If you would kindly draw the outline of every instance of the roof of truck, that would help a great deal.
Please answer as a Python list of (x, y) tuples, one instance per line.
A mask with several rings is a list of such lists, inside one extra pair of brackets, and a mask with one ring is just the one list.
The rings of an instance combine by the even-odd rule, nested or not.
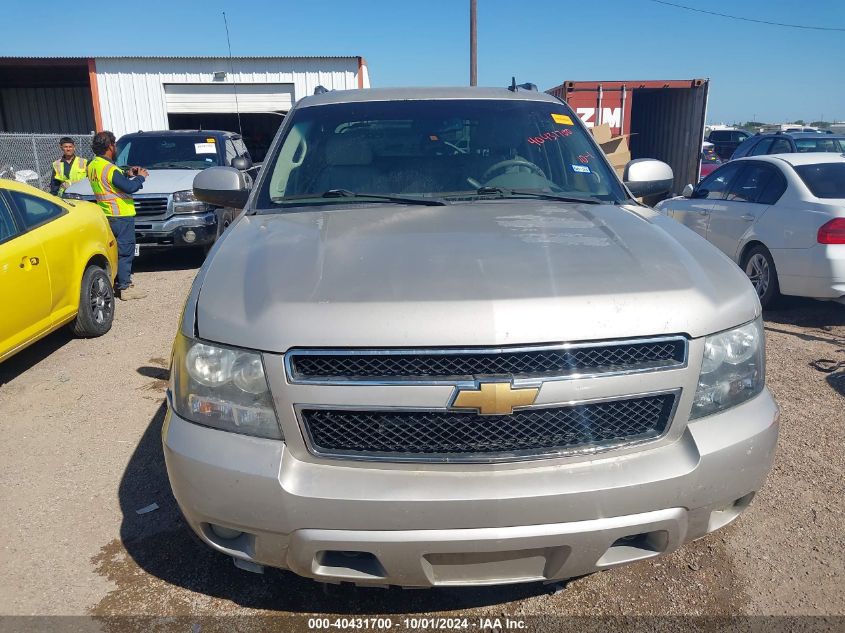
[(447, 99), (472, 99), (527, 100), (560, 103), (557, 98), (545, 93), (533, 90), (519, 89), (512, 91), (507, 88), (473, 87), (433, 87), (429, 88), (388, 88), (326, 91), (328, 92), (302, 98), (300, 106), (311, 106), (340, 103), (359, 102)]
[(121, 138), (125, 137), (149, 135), (164, 136), (195, 135), (230, 136), (239, 138), (240, 134), (229, 131), (196, 129), (189, 130), (142, 130), (125, 134)]

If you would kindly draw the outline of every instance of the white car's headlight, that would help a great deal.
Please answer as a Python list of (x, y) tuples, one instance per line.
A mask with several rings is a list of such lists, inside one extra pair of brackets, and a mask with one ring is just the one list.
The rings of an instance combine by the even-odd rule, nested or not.
[(697, 419), (737, 405), (748, 400), (762, 391), (765, 381), (765, 342), (762, 319), (759, 318), (742, 326), (706, 337), (702, 364), (697, 388), (691, 412), (690, 419)]
[(198, 213), (207, 211), (209, 207), (206, 203), (196, 200), (193, 190), (183, 190), (177, 191), (172, 194), (173, 208), (174, 213)]
[(186, 338), (180, 333), (175, 341), (172, 365), (172, 399), (175, 413), (191, 422), (226, 431), (271, 439), (283, 439), (273, 404), (260, 354)]

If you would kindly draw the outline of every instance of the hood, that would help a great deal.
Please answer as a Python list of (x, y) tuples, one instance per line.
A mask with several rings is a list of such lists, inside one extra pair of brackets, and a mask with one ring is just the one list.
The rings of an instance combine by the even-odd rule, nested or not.
[[(149, 177), (145, 179), (143, 187), (137, 194), (169, 194), (176, 191), (192, 189), (194, 178), (201, 170), (175, 169), (149, 170)], [(86, 196), (94, 196), (89, 180), (85, 179), (75, 183), (68, 188), (68, 192)]]
[(202, 339), (279, 353), (296, 346), (464, 346), (545, 343), (681, 333), (697, 337), (741, 324), (759, 315), (759, 303), (750, 282), (732, 261), (690, 230), (648, 208), (554, 203), (527, 200), (505, 200), (432, 207), (384, 205), (242, 217), (225, 235), (197, 279), (196, 328)]

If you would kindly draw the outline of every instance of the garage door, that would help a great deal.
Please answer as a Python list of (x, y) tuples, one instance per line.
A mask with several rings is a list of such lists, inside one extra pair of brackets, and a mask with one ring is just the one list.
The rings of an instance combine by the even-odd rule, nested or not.
[(293, 84), (237, 84), (237, 96), (233, 84), (165, 84), (167, 111), (172, 114), (193, 113), (213, 113), (236, 112), (236, 95), (238, 107), (241, 113), (258, 112), (289, 111), (293, 103)]

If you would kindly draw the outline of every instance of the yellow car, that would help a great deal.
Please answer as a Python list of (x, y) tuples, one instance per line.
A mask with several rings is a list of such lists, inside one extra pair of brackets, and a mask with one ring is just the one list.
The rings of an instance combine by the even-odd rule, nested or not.
[(75, 336), (92, 337), (103, 335), (111, 328), (115, 305), (113, 283), (117, 268), (117, 246), (106, 217), (97, 205), (88, 202), (60, 199), (30, 186), (13, 181), (0, 179), (0, 317), (0, 361), (4, 360), (35, 341), (69, 323)]

